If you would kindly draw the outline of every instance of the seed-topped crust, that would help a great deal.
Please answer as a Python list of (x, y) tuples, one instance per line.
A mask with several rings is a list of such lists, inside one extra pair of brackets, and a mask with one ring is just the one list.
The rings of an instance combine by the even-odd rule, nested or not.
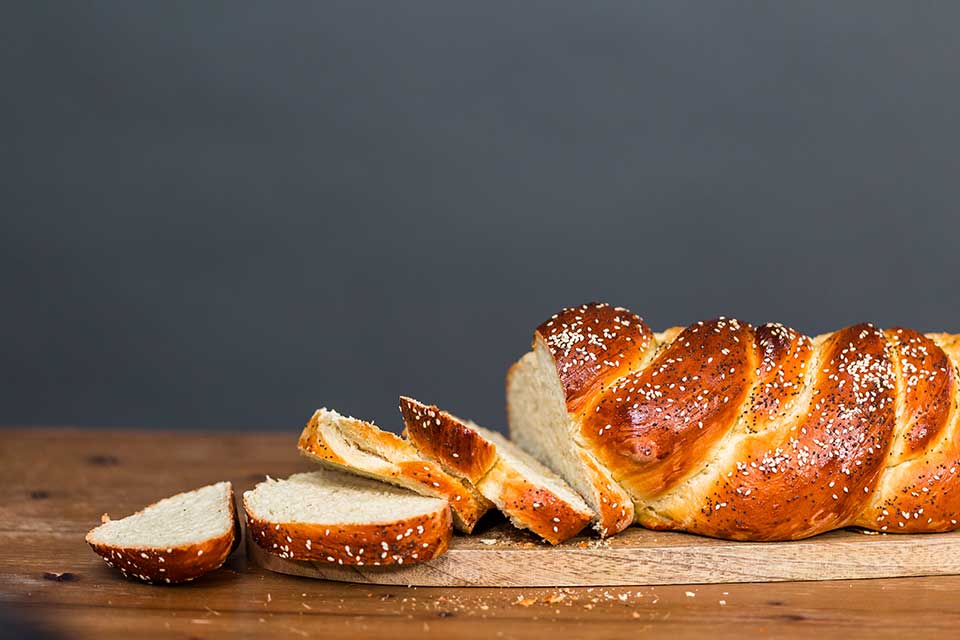
[(495, 465), (481, 485), (483, 487), (496, 487), (498, 508), (519, 528), (528, 529), (550, 543), (556, 545), (577, 535), (592, 521), (593, 514), (586, 510), (576, 507), (544, 486), (536, 483), (519, 473), (509, 465), (501, 462)]
[(641, 364), (654, 344), (654, 334), (640, 317), (622, 308), (600, 303), (590, 303), (578, 307), (566, 308), (536, 328), (535, 340), (540, 340), (555, 360), (558, 375), (565, 393), (568, 410), (575, 414), (585, 401), (610, 381), (615, 380)]
[(191, 581), (222, 566), (228, 557), (237, 546), (241, 535), (232, 486), (229, 493), (232, 527), (221, 535), (196, 543), (170, 547), (124, 546), (95, 542), (97, 528), (91, 530), (86, 537), (86, 541), (96, 553), (100, 555), (108, 565), (119, 570), (124, 577), (143, 581), (152, 584), (176, 584)]
[(329, 523), (277, 522), (256, 515), (245, 498), (244, 506), (249, 534), (258, 545), (269, 552), (286, 559), (304, 560), (354, 566), (381, 566), (411, 564), (430, 560), (446, 552), (452, 535), (451, 511), (443, 505), (430, 513), (394, 521), (385, 520), (381, 522), (357, 524)]
[(464, 420), (458, 418), (434, 405), (427, 405), (401, 395), (399, 407), (405, 424), (403, 435), (424, 455), (432, 459), (440, 461), (446, 467), (475, 485), (491, 470), (497, 460), (496, 446), (484, 438)]
[(693, 326), (683, 331), (644, 368), (619, 378), (595, 396), (580, 425), (582, 439), (621, 484), (633, 495), (655, 497), (690, 472), (729, 429), (749, 391), (756, 364), (753, 349), (752, 329), (733, 321), (719, 319)]

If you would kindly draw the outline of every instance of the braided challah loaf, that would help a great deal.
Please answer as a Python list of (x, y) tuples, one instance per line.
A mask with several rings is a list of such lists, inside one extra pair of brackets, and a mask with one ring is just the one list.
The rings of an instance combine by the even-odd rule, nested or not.
[(939, 532), (957, 529), (960, 516), (960, 438), (958, 418), (957, 364), (960, 360), (960, 336), (855, 325), (813, 339), (779, 324), (756, 326), (721, 318), (657, 334), (631, 312), (600, 303), (565, 309), (536, 329), (532, 350), (511, 368), (507, 383), (511, 437), (571, 483), (598, 513), (595, 525), (602, 535), (614, 534), (634, 522), (650, 528), (688, 531), (721, 538), (748, 540), (800, 539), (848, 525), (886, 532)]

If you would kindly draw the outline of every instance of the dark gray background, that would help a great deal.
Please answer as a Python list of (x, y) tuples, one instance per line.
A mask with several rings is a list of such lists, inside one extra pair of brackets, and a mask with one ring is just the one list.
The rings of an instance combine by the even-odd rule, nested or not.
[(396, 427), (396, 396), (406, 392), (494, 426), (502, 425), (504, 370), (527, 348), (533, 327), (560, 307), (596, 299), (627, 306), (659, 328), (724, 314), (755, 322), (778, 320), (813, 334), (862, 320), (960, 332), (957, 296), (960, 79), (957, 3), (732, 3), (545, 2), (541, 3), (349, 2), (206, 2), (14, 3), (4, 8), (0, 56), (0, 285), (2, 289), (0, 423), (296, 429), (321, 404)]

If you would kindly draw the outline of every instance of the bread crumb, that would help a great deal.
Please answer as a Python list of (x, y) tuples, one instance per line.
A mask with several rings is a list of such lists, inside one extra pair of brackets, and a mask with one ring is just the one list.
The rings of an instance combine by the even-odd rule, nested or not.
[(100, 519), (101, 523), (106, 523), (110, 521), (111, 519), (108, 513), (103, 513)]
[(555, 593), (544, 597), (542, 602), (549, 604), (554, 604), (563, 601), (566, 597), (566, 595), (562, 593)]
[(525, 607), (529, 607), (536, 603), (538, 599), (536, 597), (532, 598), (525, 598), (522, 596), (518, 596), (517, 600), (512, 603), (515, 607), (517, 605)]
[(690, 591), (686, 591), (685, 594), (686, 596), (691, 598), (695, 597), (696, 594), (695, 593)]
[(497, 541), (496, 539), (480, 539), (480, 542), (485, 545), (494, 545), (498, 542)]

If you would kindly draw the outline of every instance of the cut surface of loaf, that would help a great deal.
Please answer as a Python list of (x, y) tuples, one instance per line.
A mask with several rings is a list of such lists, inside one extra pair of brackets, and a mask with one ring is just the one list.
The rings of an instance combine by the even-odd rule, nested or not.
[(426, 496), (446, 499), (451, 506), (455, 526), (458, 530), (468, 533), (472, 531), (477, 522), (492, 506), (471, 484), (444, 471), (440, 465), (424, 457), (410, 443), (391, 433), (383, 431), (371, 423), (345, 416), (324, 408), (315, 412), (303, 430), (297, 445), (302, 454), (328, 468), (388, 482)]
[(423, 454), (439, 462), (450, 472), (468, 480), (519, 528), (528, 529), (555, 545), (576, 535), (593, 519), (594, 514), (582, 498), (557, 475), (498, 433), (457, 417), (432, 405), (426, 405), (410, 398), (401, 397), (401, 411), (406, 426), (404, 434)]
[(338, 471), (322, 469), (315, 472), (296, 474), (284, 480), (268, 479), (243, 495), (243, 502), (251, 538), (265, 550), (284, 558), (359, 566), (405, 564), (421, 562), (437, 557), (447, 550), (452, 533), (452, 523), (449, 505), (445, 499), (427, 497), (381, 482)]
[(537, 340), (532, 352), (526, 355), (510, 369), (507, 376), (508, 420), (511, 439), (541, 462), (562, 476), (586, 501), (596, 515), (594, 525), (599, 534), (604, 537), (618, 533), (634, 522), (634, 504), (628, 493), (580, 442), (576, 417), (568, 412), (562, 386), (548, 350)]
[(106, 521), (86, 534), (86, 541), (109, 565), (120, 570), (125, 577), (135, 578), (151, 583), (179, 583), (192, 580), (222, 565), (238, 542), (239, 531), (231, 484), (227, 481), (162, 499), (134, 514), (121, 519)]
[(682, 530), (729, 539), (756, 540), (800, 539), (842, 527), (857, 526), (885, 532), (937, 532), (957, 529), (960, 516), (960, 392), (957, 387), (960, 335), (924, 334), (906, 328), (880, 329), (866, 322), (812, 338), (777, 323), (754, 326), (723, 317), (656, 334), (631, 312), (598, 303), (563, 310), (536, 329), (532, 351), (515, 364), (508, 376), (508, 413), (512, 436), (581, 490), (603, 487), (605, 479), (633, 502), (636, 521), (649, 528)]

